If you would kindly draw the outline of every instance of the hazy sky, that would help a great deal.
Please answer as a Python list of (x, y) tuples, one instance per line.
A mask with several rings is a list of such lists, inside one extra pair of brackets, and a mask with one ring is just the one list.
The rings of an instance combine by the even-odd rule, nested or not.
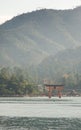
[(0, 0), (0, 23), (6, 20), (6, 19), (10, 19), (12, 17), (23, 13), (32, 11), (38, 9), (44, 8), (57, 9), (66, 9), (73, 8), (77, 6), (81, 5), (81, 0)]

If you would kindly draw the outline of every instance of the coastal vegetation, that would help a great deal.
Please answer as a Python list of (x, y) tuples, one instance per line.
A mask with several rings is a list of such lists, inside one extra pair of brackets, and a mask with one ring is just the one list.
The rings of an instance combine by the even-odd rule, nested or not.
[(28, 95), (32, 95), (32, 94), (34, 95), (38, 93), (38, 90), (36, 86), (32, 80), (27, 75), (27, 73), (24, 74), (22, 70), (18, 68), (16, 68), (16, 67), (12, 70), (8, 68), (2, 68), (0, 71), (0, 96), (19, 96)]
[[(26, 70), (22, 70), (21, 68), (15, 67), (12, 69), (11, 69), (7, 67), (8, 68), (1, 68), (0, 71), (0, 96), (38, 96), (46, 93), (44, 89), (43, 80), (41, 76), (41, 78), (38, 76), (36, 81), (35, 77), (32, 76), (28, 74)], [(57, 75), (54, 80), (52, 80), (54, 84), (64, 84), (64, 88), (63, 92), (66, 94), (69, 92), (73, 91), (71, 90), (76, 90), (76, 91), (81, 93), (80, 89), (81, 87), (81, 75), (77, 73), (68, 73), (60, 77), (59, 74), (57, 78)], [(37, 86), (42, 86), (42, 92), (40, 91), (40, 87)], [(38, 84), (40, 83), (41, 85)]]

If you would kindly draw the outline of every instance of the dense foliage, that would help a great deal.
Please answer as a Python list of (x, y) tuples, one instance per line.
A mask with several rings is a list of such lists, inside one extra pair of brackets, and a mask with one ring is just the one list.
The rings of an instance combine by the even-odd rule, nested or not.
[[(27, 73), (26, 70), (23, 70), (19, 68), (15, 67), (13, 69), (7, 68), (1, 68), (0, 71), (0, 96), (25, 96), (23, 95), (32, 96), (37, 96), (35, 95), (45, 94), (45, 92), (44, 87), (42, 84), (42, 91), (43, 89), (42, 94), (39, 87), (38, 82), (38, 80), (41, 85), (42, 83), (43, 85), (43, 78), (44, 77), (40, 78), (39, 73), (36, 78), (34, 74), (34, 77), (32, 74), (32, 76)], [(71, 92), (69, 91), (76, 90), (77, 92), (81, 92), (81, 74), (77, 72), (78, 73), (74, 72), (69, 72), (71, 73), (64, 73), (66, 74), (59, 73), (59, 75), (53, 76), (55, 75), (50, 75), (51, 78), (49, 78), (51, 82), (51, 80), (52, 80), (54, 84), (63, 84), (64, 86), (64, 93)]]
[(38, 92), (37, 86), (35, 85), (31, 78), (28, 77), (27, 73), (18, 68), (17, 69), (16, 67), (12, 70), (8, 68), (2, 68), (0, 71), (0, 96), (19, 96), (37, 94)]

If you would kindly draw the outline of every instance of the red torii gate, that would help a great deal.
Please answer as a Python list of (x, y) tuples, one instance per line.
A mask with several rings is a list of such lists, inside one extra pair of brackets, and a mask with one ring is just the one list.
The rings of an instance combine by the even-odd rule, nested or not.
[(44, 84), (48, 91), (48, 97), (51, 98), (52, 94), (52, 90), (56, 89), (58, 92), (58, 94), (57, 94), (60, 99), (62, 95), (62, 92), (64, 85), (58, 85), (48, 84)]

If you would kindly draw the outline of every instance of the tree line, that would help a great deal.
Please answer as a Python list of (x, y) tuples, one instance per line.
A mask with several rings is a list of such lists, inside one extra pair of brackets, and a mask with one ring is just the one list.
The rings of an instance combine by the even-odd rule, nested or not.
[[(38, 86), (38, 84), (42, 84), (43, 84), (43, 80), (42, 78), (44, 77), (37, 75), (38, 76), (33, 76), (35, 75), (35, 71), (34, 74), (29, 74), (26, 70), (25, 68), (25, 70), (17, 67), (12, 68), (12, 69), (7, 67), (7, 68), (5, 67), (0, 69), (0, 96), (22, 96), (26, 95), (30, 96), (34, 96), (38, 95), (45, 94), (45, 92), (44, 88), (43, 88), (44, 92), (41, 92)], [(57, 74), (55, 78), (54, 76), (54, 80), (51, 76), (52, 81), (54, 81), (54, 84), (64, 84), (64, 91), (66, 92), (72, 90), (79, 90), (80, 93), (81, 91), (81, 74), (76, 72), (69, 72), (71, 73), (66, 73), (62, 74), (62, 73), (57, 76)], [(45, 86), (41, 86), (43, 87)], [(38, 82), (39, 80), (39, 83)]]
[(21, 69), (16, 67), (14, 69), (6, 68), (1, 68), (0, 71), (0, 96), (21, 96), (26, 95), (30, 95), (34, 94), (32, 95), (38, 94), (38, 88), (35, 84), (33, 80), (29, 77), (28, 78), (28, 74), (26, 72), (24, 73), (25, 72)]

